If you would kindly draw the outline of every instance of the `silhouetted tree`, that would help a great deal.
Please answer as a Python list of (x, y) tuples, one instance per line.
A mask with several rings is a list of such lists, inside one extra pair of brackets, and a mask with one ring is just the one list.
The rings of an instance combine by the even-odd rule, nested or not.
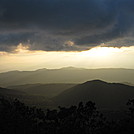
[(37, 129), (38, 127), (38, 123), (42, 121), (42, 117), (41, 117), (43, 113), (40, 109), (32, 108), (29, 107), (24, 105), (24, 103), (22, 103), (16, 99), (13, 101), (9, 101), (3, 98), (0, 98), (0, 122), (1, 126), (0, 131), (1, 134), (25, 134), (34, 133), (32, 134), (38, 133)]
[(84, 104), (85, 103), (80, 102), (78, 106), (72, 106), (67, 108), (65, 107), (61, 107), (59, 106), (58, 110), (46, 110), (46, 112), (42, 111), (42, 110), (35, 107), (29, 107), (27, 106), (23, 103), (16, 99), (14, 100), (9, 100), (2, 98), (0, 98), (0, 134), (75, 134), (73, 133), (82, 134), (130, 134), (134, 132), (134, 100), (129, 100), (127, 104), (129, 107), (129, 118), (124, 119), (119, 121), (107, 121), (105, 117), (99, 112), (98, 112), (94, 103), (90, 101)]

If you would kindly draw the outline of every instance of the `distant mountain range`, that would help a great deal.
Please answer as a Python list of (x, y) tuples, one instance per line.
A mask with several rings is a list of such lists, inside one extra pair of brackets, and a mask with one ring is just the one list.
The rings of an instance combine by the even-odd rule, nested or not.
[(12, 86), (12, 89), (0, 88), (0, 96), (4, 96), (13, 98), (17, 98), (26, 103), (29, 105), (34, 105), (45, 108), (51, 108), (59, 106), (66, 106), (75, 105), (79, 103), (81, 101), (86, 102), (90, 100), (96, 103), (97, 107), (101, 109), (108, 110), (113, 110), (124, 109), (126, 106), (127, 101), (134, 98), (134, 86), (130, 86), (118, 83), (109, 83), (99, 80), (91, 80), (93, 81), (88, 81), (84, 83), (76, 85), (70, 84), (36, 84), (28, 85)]
[(81, 101), (86, 102), (90, 100), (95, 102), (99, 108), (104, 109), (118, 109), (125, 108), (127, 101), (134, 98), (134, 87), (122, 84), (116, 83), (109, 83), (99, 80), (95, 80), (91, 81), (88, 81), (82, 84), (77, 85), (69, 89), (64, 91), (60, 94), (52, 99), (56, 103), (56, 105), (65, 106), (75, 105), (79, 103)]
[(126, 83), (130, 83), (132, 86), (134, 83), (134, 69), (111, 68), (107, 69), (85, 69), (81, 68), (65, 67), (67, 68), (55, 69), (41, 69), (34, 71), (13, 71), (2, 73), (0, 73), (0, 85), (1, 87), (5, 87), (15, 85), (31, 84), (40, 83), (46, 84), (51, 83), (82, 83), (86, 81), (97, 79), (99, 79), (110, 82)]

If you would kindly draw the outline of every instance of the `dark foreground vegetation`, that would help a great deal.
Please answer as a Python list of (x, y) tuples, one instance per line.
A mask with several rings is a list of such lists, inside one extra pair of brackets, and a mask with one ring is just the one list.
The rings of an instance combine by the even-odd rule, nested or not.
[(90, 101), (84, 104), (81, 101), (78, 106), (72, 106), (68, 108), (62, 107), (58, 107), (58, 110), (52, 110), (46, 109), (48, 110), (44, 111), (35, 107), (31, 107), (27, 106), (23, 103), (16, 99), (14, 100), (9, 100), (4, 98), (0, 98), (0, 134), (132, 134), (134, 131), (134, 100), (129, 100), (127, 104), (128, 106), (128, 114), (127, 118), (122, 119), (115, 121), (109, 121), (99, 112), (97, 110), (94, 103)]

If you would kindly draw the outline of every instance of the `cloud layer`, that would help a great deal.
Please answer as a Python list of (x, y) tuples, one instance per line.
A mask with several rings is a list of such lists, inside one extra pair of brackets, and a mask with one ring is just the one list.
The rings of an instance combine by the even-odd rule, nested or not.
[(134, 0), (1, 0), (0, 3), (0, 51), (11, 51), (20, 43), (25, 45), (29, 45), (31, 50), (61, 51), (76, 51), (88, 49), (92, 47), (97, 46), (103, 43), (110, 46), (115, 46), (119, 47), (124, 46), (130, 46), (134, 45), (134, 39), (133, 41), (134, 31)]

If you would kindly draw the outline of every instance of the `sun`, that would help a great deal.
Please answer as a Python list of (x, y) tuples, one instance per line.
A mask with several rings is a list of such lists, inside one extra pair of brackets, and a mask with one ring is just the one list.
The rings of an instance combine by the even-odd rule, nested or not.
[(95, 47), (91, 49), (90, 50), (81, 52), (80, 54), (81, 56), (92, 57), (99, 58), (102, 57), (100, 58), (104, 57), (108, 57), (113, 55), (119, 52), (121, 52), (121, 49), (112, 47)]

